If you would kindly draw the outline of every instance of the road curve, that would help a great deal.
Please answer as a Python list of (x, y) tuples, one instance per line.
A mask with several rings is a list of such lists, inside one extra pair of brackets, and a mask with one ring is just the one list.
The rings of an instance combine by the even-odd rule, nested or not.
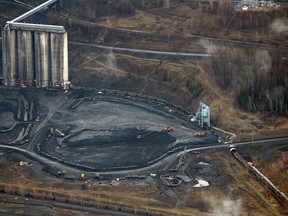
[[(189, 152), (206, 150), (215, 149), (226, 148), (230, 148), (230, 145), (224, 144), (214, 144), (216, 145), (212, 145), (192, 148), (178, 152), (176, 152), (151, 165), (146, 167), (128, 170), (114, 171), (103, 172), (99, 172), (99, 174), (116, 174), (120, 175), (122, 174), (126, 174), (144, 171), (152, 171), (164, 162), (169, 160), (174, 157), (177, 157), (181, 155)], [(68, 167), (63, 164), (57, 161), (54, 161), (50, 159), (45, 157), (21, 148), (14, 146), (0, 144), (0, 148), (15, 150), (28, 155), (45, 164), (48, 164), (63, 169), (63, 167)], [(288, 137), (285, 137), (281, 138), (277, 138), (261, 140), (233, 143), (232, 145), (235, 147), (247, 146), (252, 145), (276, 144), (279, 143), (283, 144), (284, 143), (288, 143)], [(69, 169), (75, 171), (79, 172), (81, 170), (79, 169), (69, 167)]]
[[(187, 152), (203, 150), (214, 149), (218, 148), (222, 148), (226, 147), (230, 148), (230, 145), (233, 145), (233, 147), (239, 147), (249, 145), (258, 145), (271, 144), (280, 142), (283, 143), (288, 143), (288, 137), (284, 137), (280, 138), (267, 139), (252, 141), (240, 142), (228, 144), (217, 145), (202, 147), (195, 148), (189, 149), (185, 151), (181, 151), (184, 153)], [(178, 153), (179, 154), (182, 152)]]
[(60, 164), (57, 162), (44, 157), (33, 152), (31, 152), (25, 149), (23, 149), (19, 147), (8, 145), (0, 144), (0, 148), (8, 149), (10, 150), (14, 150), (24, 154), (26, 154), (37, 160), (38, 160), (44, 163), (45, 164), (49, 164), (53, 166), (56, 166)]

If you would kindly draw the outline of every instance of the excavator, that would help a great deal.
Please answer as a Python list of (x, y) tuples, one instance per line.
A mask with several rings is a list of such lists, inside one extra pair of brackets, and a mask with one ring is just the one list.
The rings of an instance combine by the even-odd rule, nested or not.
[(198, 131), (194, 133), (194, 136), (197, 137), (203, 137), (207, 135), (207, 133), (200, 131)]
[(174, 131), (174, 128), (172, 127), (167, 127), (162, 130), (164, 132), (170, 132)]

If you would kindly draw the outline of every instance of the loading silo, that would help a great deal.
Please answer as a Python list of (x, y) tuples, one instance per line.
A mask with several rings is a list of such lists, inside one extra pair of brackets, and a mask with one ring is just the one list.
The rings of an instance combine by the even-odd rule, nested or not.
[(50, 47), (51, 53), (51, 74), (52, 86), (56, 87), (64, 84), (64, 83), (68, 81), (68, 73), (67, 46), (67, 33), (50, 33), (50, 43), (51, 49)]
[(28, 86), (32, 85), (34, 79), (33, 54), (33, 46), (32, 33), (33, 32), (29, 31), (18, 30), (17, 33), (17, 40), (18, 60), (18, 71), (19, 75), (20, 83), (26, 86)]
[(49, 53), (50, 48), (49, 43), (49, 33), (45, 32), (35, 32), (35, 59), (36, 80), (36, 86), (42, 88), (49, 87), (50, 77), (49, 79), (49, 74), (50, 70), (49, 65), (50, 60)]
[[(63, 81), (64, 85), (65, 85), (68, 84), (69, 80), (68, 63), (68, 35), (66, 31), (64, 34), (63, 32), (63, 42), (62, 40), (63, 46), (63, 69), (62, 67), (63, 73)], [(62, 86), (64, 87), (66, 86), (64, 86)]]
[(198, 123), (202, 128), (204, 125), (204, 124), (209, 127), (211, 126), (210, 123), (210, 107), (205, 104), (206, 103), (200, 102), (200, 103), (199, 107), (196, 113), (195, 120), (196, 121), (198, 121)]
[(8, 28), (5, 28), (2, 32), (2, 37), (3, 63), (3, 72), (4, 84), (8, 86), (16, 86), (18, 83), (17, 61), (16, 48), (17, 48), (16, 39), (16, 30), (12, 30)]

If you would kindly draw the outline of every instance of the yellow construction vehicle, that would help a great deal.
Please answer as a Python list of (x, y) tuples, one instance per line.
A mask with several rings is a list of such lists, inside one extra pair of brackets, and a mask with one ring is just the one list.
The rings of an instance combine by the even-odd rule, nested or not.
[(174, 131), (174, 128), (172, 127), (167, 127), (162, 130), (162, 131), (166, 132), (170, 132)]
[(57, 129), (55, 129), (55, 133), (60, 137), (64, 137), (66, 135), (64, 133)]
[(194, 136), (197, 137), (203, 137), (207, 135), (207, 133), (199, 131), (198, 131), (194, 133)]

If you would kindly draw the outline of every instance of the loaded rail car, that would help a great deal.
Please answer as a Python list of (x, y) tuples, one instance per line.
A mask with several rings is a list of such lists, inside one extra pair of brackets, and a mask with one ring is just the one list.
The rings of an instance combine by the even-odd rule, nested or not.
[(278, 189), (278, 188), (273, 182), (254, 166), (251, 162), (247, 162), (236, 150), (235, 148), (232, 148), (231, 147), (230, 152), (244, 167), (248, 169), (248, 172), (256, 178), (261, 184), (265, 186), (265, 187), (276, 200), (283, 206), (288, 208), (288, 196), (284, 193)]

